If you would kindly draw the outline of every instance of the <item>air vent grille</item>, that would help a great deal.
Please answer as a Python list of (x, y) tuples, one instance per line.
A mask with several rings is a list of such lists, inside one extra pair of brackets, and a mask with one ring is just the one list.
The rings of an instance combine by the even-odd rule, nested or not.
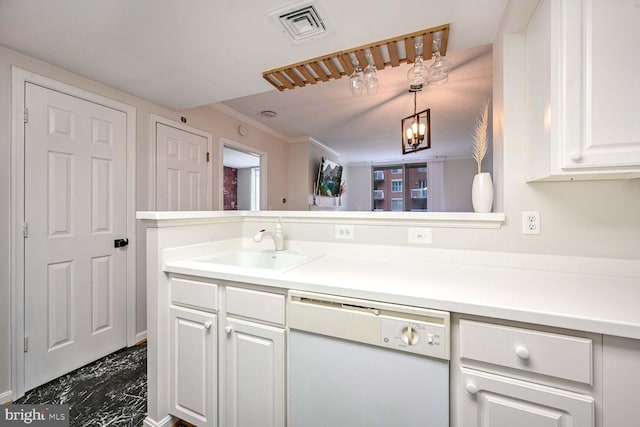
[(331, 29), (329, 24), (325, 17), (326, 15), (318, 1), (309, 2), (309, 1), (292, 5), (274, 11), (268, 14), (282, 29), (282, 32), (286, 34), (295, 43), (299, 43), (315, 39), (329, 34)]

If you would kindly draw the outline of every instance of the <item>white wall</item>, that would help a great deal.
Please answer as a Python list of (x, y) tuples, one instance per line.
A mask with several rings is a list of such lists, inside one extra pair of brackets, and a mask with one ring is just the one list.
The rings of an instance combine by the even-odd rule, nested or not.
[(353, 211), (372, 211), (372, 190), (371, 165), (350, 165), (345, 168), (348, 172), (348, 183), (345, 179), (346, 187), (346, 193), (347, 197), (346, 210)]
[(461, 159), (446, 159), (444, 163), (444, 210), (448, 212), (472, 212), (473, 210), (471, 199), (471, 186), (474, 176), (477, 171), (477, 163), (471, 158), (463, 158)]
[(288, 154), (289, 174), (288, 181), (289, 205), (291, 210), (309, 210), (309, 196), (312, 192), (314, 178), (309, 159), (310, 146), (308, 141), (300, 141), (289, 145)]
[(237, 170), (237, 198), (238, 210), (251, 210), (251, 168), (241, 168)]

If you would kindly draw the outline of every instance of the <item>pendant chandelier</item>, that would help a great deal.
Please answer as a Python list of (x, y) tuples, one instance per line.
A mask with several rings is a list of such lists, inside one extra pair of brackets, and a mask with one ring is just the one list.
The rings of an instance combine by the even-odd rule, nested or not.
[(431, 148), (430, 115), (430, 108), (417, 113), (417, 94), (418, 90), (410, 90), (414, 96), (414, 111), (413, 115), (406, 117), (401, 121), (402, 129), (402, 151), (403, 155)]

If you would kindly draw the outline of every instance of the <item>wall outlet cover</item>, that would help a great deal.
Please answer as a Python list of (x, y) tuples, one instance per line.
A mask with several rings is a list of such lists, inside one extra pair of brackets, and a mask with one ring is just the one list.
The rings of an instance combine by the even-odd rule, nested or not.
[(413, 244), (432, 244), (432, 228), (417, 228), (409, 227), (408, 230), (408, 243)]
[(540, 211), (522, 211), (522, 234), (537, 235), (541, 234)]
[(354, 238), (354, 226), (352, 225), (335, 225), (335, 239), (344, 240), (353, 240)]

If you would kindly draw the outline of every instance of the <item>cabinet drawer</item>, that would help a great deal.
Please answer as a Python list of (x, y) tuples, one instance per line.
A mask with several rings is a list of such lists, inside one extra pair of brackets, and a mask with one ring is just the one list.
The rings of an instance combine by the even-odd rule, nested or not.
[(171, 300), (173, 303), (186, 305), (196, 307), (207, 310), (214, 311), (218, 310), (218, 285), (211, 283), (190, 280), (177, 278), (172, 278), (170, 282)]
[(285, 313), (285, 299), (284, 295), (270, 293), (246, 289), (231, 287), (227, 287), (226, 292), (226, 309), (227, 313), (281, 325), (284, 325)]
[(466, 320), (460, 320), (460, 356), (464, 358), (551, 376), (588, 384), (593, 384), (592, 339), (557, 334)]

